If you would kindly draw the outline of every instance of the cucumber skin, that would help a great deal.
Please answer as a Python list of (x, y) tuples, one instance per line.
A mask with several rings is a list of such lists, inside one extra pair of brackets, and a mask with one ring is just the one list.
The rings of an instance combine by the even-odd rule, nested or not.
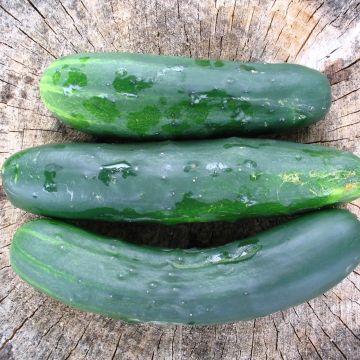
[(330, 148), (274, 140), (229, 138), (225, 139), (196, 141), (129, 144), (53, 144), (28, 149), (11, 156), (5, 163), (3, 169), (3, 187), (9, 199), (15, 206), (33, 213), (54, 217), (80, 219), (94, 219), (110, 221), (145, 221), (172, 224), (189, 222), (232, 221), (243, 218), (289, 214), (337, 203), (350, 201), (360, 196), (360, 159), (353, 154)]
[(76, 129), (101, 136), (117, 136), (136, 139), (159, 139), (242, 135), (264, 133), (285, 132), (295, 128), (307, 126), (323, 118), (330, 108), (331, 102), (331, 92), (328, 79), (318, 71), (303, 66), (292, 64), (278, 64), (244, 63), (225, 61), (196, 60), (184, 57), (165, 56), (123, 53), (91, 53), (71, 55), (54, 61), (45, 71), (40, 82), (40, 91), (43, 102), (54, 115)]
[(55, 220), (37, 220), (29, 222), (17, 230), (11, 245), (11, 263), (15, 272), (27, 282), (39, 290), (64, 303), (80, 309), (131, 322), (146, 322), (192, 324), (213, 324), (248, 320), (299, 304), (325, 292), (347, 276), (360, 262), (360, 224), (352, 214), (343, 210), (333, 209), (306, 215), (245, 240), (238, 241), (216, 248), (187, 250), (154, 248), (131, 244), (120, 240), (99, 236)]

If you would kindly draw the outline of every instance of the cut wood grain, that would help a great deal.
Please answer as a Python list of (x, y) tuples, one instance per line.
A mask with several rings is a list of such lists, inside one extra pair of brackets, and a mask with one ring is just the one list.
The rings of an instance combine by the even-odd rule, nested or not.
[[(70, 129), (52, 117), (40, 101), (38, 83), (42, 71), (54, 59), (67, 54), (91, 51), (123, 51), (248, 61), (295, 62), (313, 67), (327, 74), (332, 84), (332, 108), (326, 119), (308, 129), (299, 131), (285, 138), (306, 143), (316, 143), (348, 150), (360, 155), (360, 1), (318, 0), (207, 0), (108, 0), (0, 0), (0, 165), (11, 154), (24, 148), (45, 143), (68, 141), (90, 141), (91, 137)], [(15, 229), (33, 216), (14, 208), (6, 199), (0, 186), (0, 359), (184, 359), (360, 359), (360, 268), (332, 290), (308, 303), (257, 320), (219, 326), (196, 327), (184, 326), (131, 325), (71, 309), (37, 292), (16, 277), (9, 266), (9, 245)], [(189, 247), (220, 244), (270, 226), (275, 222), (254, 220), (247, 222), (180, 225), (173, 228), (156, 225), (113, 225), (110, 233), (104, 223), (80, 224), (100, 232), (120, 236), (131, 241), (156, 245)], [(360, 217), (360, 201), (354, 201), (347, 207)]]

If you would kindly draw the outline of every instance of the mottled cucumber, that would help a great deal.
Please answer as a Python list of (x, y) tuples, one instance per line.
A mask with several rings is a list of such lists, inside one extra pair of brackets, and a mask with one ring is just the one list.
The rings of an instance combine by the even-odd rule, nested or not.
[(360, 159), (351, 153), (325, 147), (270, 140), (229, 138), (188, 142), (175, 142), (124, 144), (53, 144), (24, 150), (10, 157), (3, 166), (3, 187), (10, 201), (16, 206), (33, 213), (62, 218), (93, 219), (116, 221), (149, 221), (166, 223), (201, 222), (221, 220), (230, 221), (242, 218), (294, 213), (302, 210), (318, 208), (334, 203), (350, 201), (360, 196)]
[(329, 109), (331, 102), (330, 86), (328, 79), (318, 71), (303, 66), (292, 64), (279, 64), (243, 63), (227, 61), (199, 60), (183, 57), (120, 53), (88, 53), (64, 57), (51, 63), (42, 76), (40, 84), (41, 98), (50, 111), (60, 119), (79, 130), (103, 136), (116, 136), (139, 139), (152, 138), (201, 137), (212, 135), (229, 135), (279, 132), (309, 125), (324, 117)]
[(11, 246), (11, 263), (15, 272), (27, 282), (39, 290), (64, 303), (83, 310), (99, 313), (114, 318), (134, 322), (145, 322), (203, 324), (223, 323), (251, 319), (299, 304), (323, 293), (339, 282), (356, 267), (360, 258), (360, 222), (350, 213), (343, 210), (327, 210), (306, 215), (245, 240), (236, 241), (220, 247), (205, 249), (174, 250), (134, 245), (126, 242), (93, 234), (67, 224), (52, 220), (37, 220), (27, 223), (17, 230)]

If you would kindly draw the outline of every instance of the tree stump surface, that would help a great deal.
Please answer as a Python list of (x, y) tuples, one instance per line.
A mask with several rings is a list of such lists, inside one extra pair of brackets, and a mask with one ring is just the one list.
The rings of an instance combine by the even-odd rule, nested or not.
[[(332, 83), (332, 107), (327, 119), (285, 138), (305, 143), (316, 143), (348, 150), (360, 155), (360, 1), (257, 0), (133, 0), (110, 1), (90, 0), (0, 0), (0, 164), (13, 153), (27, 147), (48, 143), (68, 141), (89, 141), (93, 139), (63, 125), (46, 110), (39, 97), (39, 78), (46, 66), (58, 57), (76, 52), (123, 51), (247, 61), (292, 62), (307, 65), (326, 73)], [(8, 202), (0, 184), (0, 359), (171, 359), (176, 360), (185, 359), (360, 359), (360, 266), (337, 286), (320, 297), (298, 306), (256, 320), (218, 326), (195, 327), (189, 326), (131, 325), (101, 316), (74, 310), (37, 292), (17, 277), (9, 266), (9, 247), (14, 232), (20, 225), (34, 216), (15, 208)], [(112, 225), (109, 233), (107, 224), (91, 223), (91, 229), (141, 243), (170, 246), (208, 246), (231, 241), (242, 235), (256, 232), (275, 222), (268, 220), (253, 220), (234, 224), (218, 223), (174, 226), (121, 224)], [(360, 200), (346, 206), (360, 218)]]

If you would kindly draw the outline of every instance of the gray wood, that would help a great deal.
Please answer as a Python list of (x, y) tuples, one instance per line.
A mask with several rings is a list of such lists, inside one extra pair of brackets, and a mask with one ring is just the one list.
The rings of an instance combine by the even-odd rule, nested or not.
[[(79, 1), (61, 0), (0, 0), (0, 165), (11, 154), (24, 148), (45, 143), (92, 139), (63, 125), (50, 115), (39, 99), (39, 76), (47, 65), (57, 57), (75, 52), (96, 51), (129, 51), (253, 61), (288, 61), (308, 65), (327, 73), (331, 80), (333, 101), (331, 111), (325, 120), (310, 128), (287, 137), (292, 140), (346, 149), (360, 155), (360, 1), (240, 0), (203, 1), (199, 0), (127, 0), (115, 1), (85, 0)], [(360, 267), (331, 291), (305, 304), (256, 320), (220, 326), (195, 327), (185, 326), (130, 325), (99, 316), (74, 310), (42, 295), (18, 279), (9, 267), (9, 245), (16, 227), (34, 216), (14, 208), (6, 199), (0, 186), (0, 359), (268, 359), (360, 359)], [(268, 226), (273, 222), (268, 221), (183, 225), (172, 228), (156, 225), (112, 225), (111, 233), (133, 241), (171, 246), (207, 246), (226, 242)], [(347, 207), (360, 217), (360, 201), (354, 201)], [(106, 225), (95, 223), (90, 228), (103, 233), (109, 232)]]

